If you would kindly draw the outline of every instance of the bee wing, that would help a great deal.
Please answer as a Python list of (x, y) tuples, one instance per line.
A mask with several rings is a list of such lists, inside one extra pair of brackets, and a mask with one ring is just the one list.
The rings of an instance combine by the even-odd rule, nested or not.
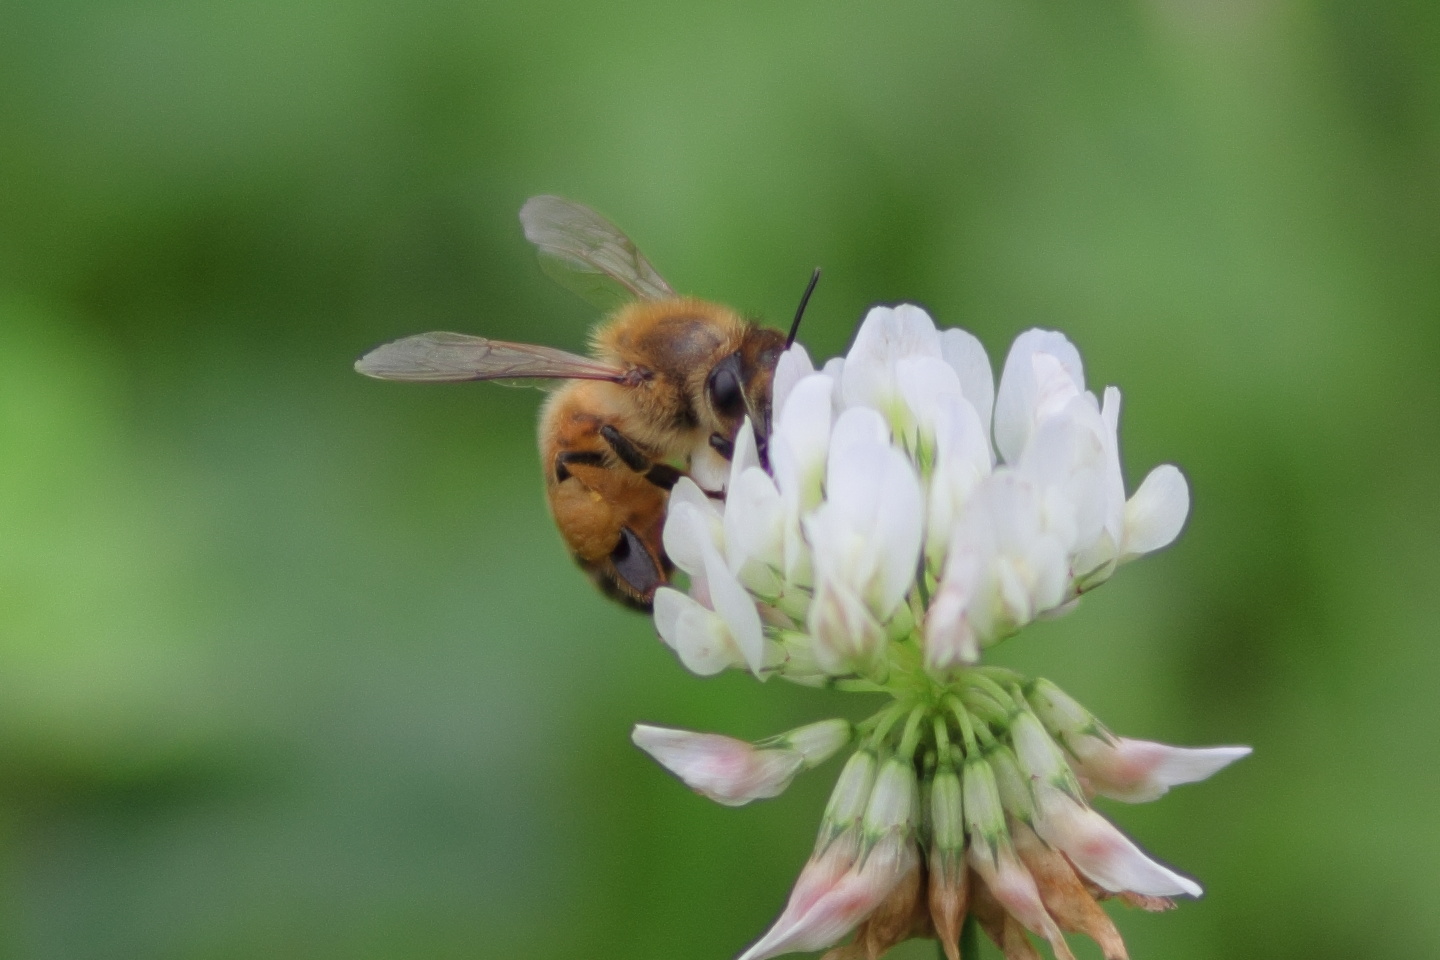
[(421, 382), (443, 382), (508, 379), (584, 379), (626, 382), (625, 371), (614, 366), (551, 347), (501, 341), (456, 333), (434, 332), (404, 338), (378, 347), (361, 357), (354, 366), (357, 372), (378, 379)]
[(678, 296), (628, 237), (606, 219), (586, 206), (557, 196), (541, 195), (529, 199), (519, 213), (526, 238), (537, 247), (543, 269), (564, 286), (596, 305), (607, 308), (619, 301), (634, 299), (669, 299)]

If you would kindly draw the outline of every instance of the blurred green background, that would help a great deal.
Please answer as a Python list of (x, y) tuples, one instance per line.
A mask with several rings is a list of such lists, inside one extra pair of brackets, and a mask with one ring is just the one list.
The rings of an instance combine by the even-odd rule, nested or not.
[(1115, 910), (1135, 958), (1428, 956), (1440, 953), (1440, 706), (1440, 463), (1440, 18), (1421, 0), (1237, 0), (660, 3), (9, 0), (0, 7), (0, 956), (20, 958), (732, 958), (773, 919), (806, 855), (835, 767), (809, 775), (781, 799), (729, 811), (689, 794), (628, 744), (637, 719), (755, 737), (871, 703), (737, 676), (691, 678), (639, 617), (608, 605), (570, 565), (545, 514), (532, 440), (538, 392), (477, 385), (419, 387), (363, 381), (349, 364), (375, 342), (438, 327), (579, 348), (594, 312), (543, 278), (514, 218), (526, 196), (553, 191), (596, 205), (629, 232), (677, 287), (784, 323), (813, 265), (825, 267), (804, 335), (815, 356), (840, 352), (867, 304), (908, 298), (981, 336), (998, 368), (1011, 337), (1033, 324), (1065, 329), (1085, 353), (1092, 383), (1124, 388), (1123, 445), (1131, 483), (1158, 461), (1180, 463), (1193, 483), (1193, 519), (1176, 547), (1125, 572), (1067, 619), (1028, 630), (995, 659), (1056, 679), (1123, 733), (1189, 744), (1252, 743), (1254, 758), (1153, 805), (1104, 809), (1151, 850), (1203, 880), (1209, 895), (1163, 917)]

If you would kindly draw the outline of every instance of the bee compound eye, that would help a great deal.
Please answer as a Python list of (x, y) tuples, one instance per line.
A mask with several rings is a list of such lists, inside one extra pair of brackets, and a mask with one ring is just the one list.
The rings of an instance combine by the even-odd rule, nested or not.
[(618, 577), (638, 594), (648, 599), (664, 581), (663, 577), (654, 560), (637, 535), (627, 527), (622, 527), (620, 540), (609, 556)]
[(731, 355), (715, 366), (708, 378), (707, 389), (712, 406), (717, 414), (729, 418), (739, 417), (744, 411), (744, 398), (739, 369), (739, 355)]

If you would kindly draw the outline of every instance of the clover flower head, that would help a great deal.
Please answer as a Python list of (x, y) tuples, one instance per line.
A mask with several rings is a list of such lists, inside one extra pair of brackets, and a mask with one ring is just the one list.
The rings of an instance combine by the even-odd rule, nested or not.
[(923, 309), (905, 305), (870, 310), (849, 352), (817, 369), (799, 345), (783, 354), (774, 377), (772, 431), (762, 449), (748, 421), (738, 437), (721, 499), (685, 478), (672, 491), (664, 534), (667, 553), (689, 579), (688, 589), (661, 588), (654, 600), (657, 633), (689, 670), (704, 676), (732, 668), (807, 685), (890, 695), (887, 705), (863, 722), (824, 721), (754, 744), (714, 735), (637, 725), (634, 742), (700, 794), (730, 806), (777, 795), (802, 771), (855, 743), (824, 813), (815, 847), (777, 921), (739, 960), (830, 948), (829, 960), (874, 959), (907, 937), (934, 937), (953, 960), (969, 917), (1013, 960), (1037, 956), (1029, 934), (1045, 940), (1058, 960), (1072, 957), (1064, 933), (1081, 932), (1097, 942), (1108, 960), (1126, 957), (1124, 942), (1097, 901), (1111, 897), (1148, 909), (1167, 909), (1175, 896), (1199, 896), (1200, 885), (1154, 860), (1089, 805), (1096, 794), (1131, 803), (1154, 800), (1173, 786), (1204, 779), (1250, 751), (1245, 746), (1189, 749), (1118, 737), (1055, 684), (982, 663), (983, 653), (1040, 617), (1064, 614), (1126, 562), (1169, 544), (1180, 532), (1189, 508), (1188, 486), (1177, 468), (1162, 464), (1127, 498), (1117, 442), (1120, 392), (1087, 390), (1080, 353), (1060, 332), (1029, 330), (1013, 343), (997, 387), (982, 344), (962, 329), (938, 330)]

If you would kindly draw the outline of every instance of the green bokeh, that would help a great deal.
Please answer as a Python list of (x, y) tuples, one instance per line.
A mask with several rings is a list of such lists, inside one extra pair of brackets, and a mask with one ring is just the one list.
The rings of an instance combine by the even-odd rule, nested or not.
[(1125, 389), (1123, 440), (1132, 483), (1157, 461), (1180, 463), (1194, 489), (1193, 519), (1175, 548), (1128, 569), (1068, 618), (1028, 630), (997, 658), (1061, 682), (1121, 732), (1182, 743), (1253, 743), (1254, 758), (1153, 805), (1105, 809), (1151, 849), (1206, 882), (1207, 898), (1163, 916), (1116, 912), (1135, 958), (1431, 956), (1440, 952), (1440, 706), (1440, 23), (1434, 4), (1170, 0), (1049, 6), (1020, 0), (584, 4), (353, 0), (11, 0), (0, 7), (0, 956), (40, 960), (267, 958), (731, 958), (773, 919), (808, 848), (834, 769), (810, 775), (779, 800), (728, 811), (691, 795), (629, 746), (636, 719), (757, 737), (868, 703), (782, 685), (687, 676), (642, 619), (606, 604), (571, 567), (545, 514), (532, 438), (537, 392), (468, 385), (422, 388), (363, 381), (349, 361), (381, 339), (441, 327), (578, 348), (593, 314), (542, 277), (514, 217), (527, 195), (555, 191), (598, 206), (630, 232), (677, 287), (783, 321), (816, 263), (827, 269), (806, 324), (812, 354), (838, 353), (867, 304), (908, 298), (979, 334), (998, 364), (1011, 337), (1034, 324), (1063, 328), (1085, 352), (1091, 380)]

